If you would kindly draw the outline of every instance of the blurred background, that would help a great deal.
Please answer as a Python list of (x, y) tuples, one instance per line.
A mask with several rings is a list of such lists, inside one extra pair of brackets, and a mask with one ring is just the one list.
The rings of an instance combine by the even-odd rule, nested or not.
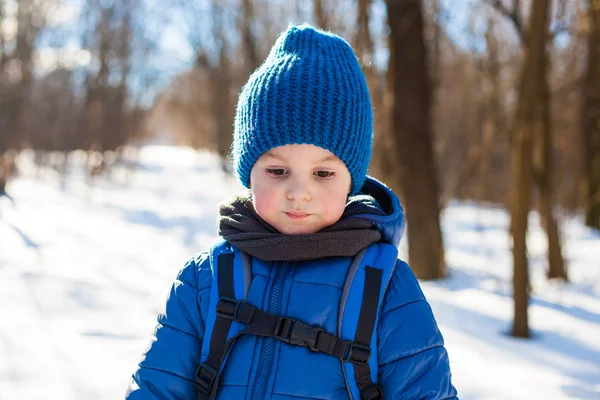
[(237, 95), (251, 72), (259, 66), (277, 37), (289, 24), (306, 22), (344, 37), (355, 50), (369, 84), (375, 116), (375, 141), (370, 172), (398, 192), (406, 211), (407, 229), (399, 250), (420, 279), (446, 341), (456, 386), (462, 399), (600, 399), (600, 3), (591, 0), (0, 0), (0, 399), (120, 399), (150, 337), (172, 281), (189, 256), (207, 248), (216, 237), (217, 204), (226, 196), (243, 188), (231, 175), (229, 153)]

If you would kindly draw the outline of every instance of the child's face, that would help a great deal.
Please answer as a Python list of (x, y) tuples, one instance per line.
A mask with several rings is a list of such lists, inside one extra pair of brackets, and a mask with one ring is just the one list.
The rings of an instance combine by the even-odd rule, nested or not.
[(311, 144), (294, 144), (274, 148), (261, 156), (255, 164), (251, 172), (250, 180), (254, 208), (260, 217), (283, 234), (301, 234), (314, 233), (338, 221), (344, 211), (351, 185), (351, 176), (344, 163), (331, 152)]

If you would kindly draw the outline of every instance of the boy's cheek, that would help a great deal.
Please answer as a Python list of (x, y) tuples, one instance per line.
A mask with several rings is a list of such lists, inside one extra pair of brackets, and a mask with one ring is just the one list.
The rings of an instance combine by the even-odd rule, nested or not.
[(341, 217), (344, 211), (346, 202), (346, 196), (342, 194), (330, 199), (324, 206), (325, 212), (329, 219), (336, 221)]
[(264, 216), (268, 216), (269, 214), (276, 213), (277, 207), (277, 196), (276, 191), (267, 189), (267, 188), (256, 187), (253, 191), (253, 201), (256, 212), (264, 219)]

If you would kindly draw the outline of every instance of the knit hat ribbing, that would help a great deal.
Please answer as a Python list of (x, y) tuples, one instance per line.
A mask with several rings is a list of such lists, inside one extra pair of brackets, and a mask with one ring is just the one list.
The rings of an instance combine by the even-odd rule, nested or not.
[(364, 182), (371, 154), (372, 138), (372, 110), (367, 84), (356, 57), (350, 45), (340, 37), (333, 34), (317, 30), (307, 25), (289, 27), (278, 39), (264, 62), (250, 77), (239, 96), (235, 121), (233, 148), (234, 169), (243, 186), (249, 187), (251, 170), (257, 159), (272, 148), (289, 144), (313, 144), (330, 151), (344, 162), (352, 178), (351, 194), (358, 194)]

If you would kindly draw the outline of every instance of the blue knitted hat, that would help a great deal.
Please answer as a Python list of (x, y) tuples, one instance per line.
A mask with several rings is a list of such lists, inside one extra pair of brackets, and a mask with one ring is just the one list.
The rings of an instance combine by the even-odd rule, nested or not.
[(250, 77), (239, 96), (235, 121), (233, 148), (234, 171), (244, 186), (249, 187), (251, 169), (259, 157), (272, 148), (289, 144), (312, 144), (330, 151), (343, 161), (350, 173), (352, 181), (351, 194), (359, 193), (364, 182), (371, 154), (372, 140), (372, 110), (367, 84), (357, 59), (350, 45), (339, 36), (318, 30), (308, 25), (290, 27), (281, 34), (264, 62)]

